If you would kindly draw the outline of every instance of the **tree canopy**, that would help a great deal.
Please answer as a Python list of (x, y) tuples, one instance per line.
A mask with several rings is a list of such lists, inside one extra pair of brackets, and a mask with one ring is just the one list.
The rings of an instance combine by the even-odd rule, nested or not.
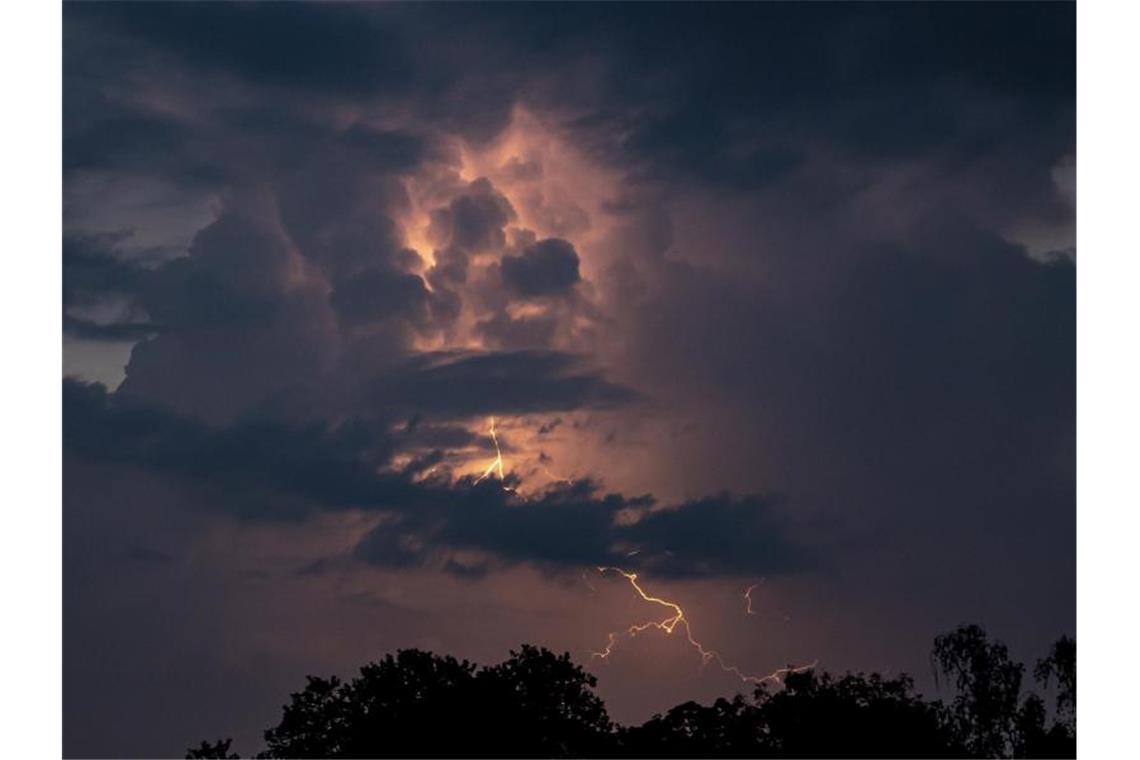
[[(488, 668), (419, 650), (404, 650), (367, 665), (350, 681), (310, 676), (304, 689), (291, 695), (278, 724), (265, 732), (264, 758), (460, 757), (887, 757), (1076, 757), (1076, 653), (1074, 640), (1063, 636), (1035, 666), (1034, 677), (1045, 686), (1056, 684), (1056, 703), (1052, 716), (1041, 696), (1022, 693), (1023, 665), (1012, 661), (1004, 644), (989, 640), (982, 628), (968, 624), (935, 639), (932, 658), (943, 680), (954, 692), (949, 705), (916, 694), (911, 677), (856, 673), (838, 677), (812, 670), (789, 673), (780, 688), (759, 687), (748, 697), (722, 698), (707, 706), (688, 701), (635, 727), (614, 725), (594, 690), (596, 679), (565, 655), (525, 644), (503, 662)], [(188, 750), (187, 758), (235, 758), (229, 738)]]

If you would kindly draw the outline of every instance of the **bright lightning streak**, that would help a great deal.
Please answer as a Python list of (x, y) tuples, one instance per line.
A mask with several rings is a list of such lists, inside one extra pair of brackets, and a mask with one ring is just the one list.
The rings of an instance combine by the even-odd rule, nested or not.
[(530, 501), (527, 497), (515, 488), (507, 484), (505, 478), (503, 457), (497, 436), (496, 421), (492, 415), (489, 419), (489, 433), (495, 449), (496, 456), (481, 475), (475, 480), (475, 484), (481, 483), (493, 473), (497, 475), (501, 489), (525, 501)]
[(493, 416), (490, 419), (489, 433), (493, 442), (496, 453), (495, 459), (491, 462), (483, 473), (475, 482), (480, 483), (494, 472), (496, 472), (501, 483), (504, 479), (503, 460), (501, 450), (497, 439), (496, 422)]
[[(765, 675), (756, 675), (743, 672), (737, 666), (726, 663), (717, 651), (705, 648), (693, 635), (689, 622), (682, 608), (674, 602), (648, 594), (639, 583), (637, 574), (613, 567), (598, 567), (598, 572), (602, 574), (609, 572), (617, 573), (624, 577), (643, 600), (670, 610), (673, 614), (660, 621), (650, 621), (629, 626), (624, 633), (631, 637), (651, 628), (661, 630), (668, 634), (672, 634), (678, 626), (682, 626), (687, 640), (701, 655), (702, 665), (706, 665), (711, 661), (716, 662), (721, 669), (738, 677), (741, 681), (758, 684), (770, 681), (778, 682), (789, 673), (801, 672), (816, 667), (818, 660), (804, 666), (780, 668)], [(610, 656), (618, 638), (616, 633), (610, 632), (606, 647), (601, 651), (592, 652), (592, 657), (604, 660)]]
[[(779, 682), (786, 674), (801, 672), (814, 668), (818, 660), (807, 665), (781, 668), (764, 675), (749, 674), (725, 662), (718, 652), (707, 648), (693, 636), (689, 621), (681, 607), (674, 602), (648, 594), (638, 582), (638, 575), (615, 567), (597, 567), (598, 572), (602, 574), (609, 572), (617, 573), (624, 577), (643, 600), (670, 610), (673, 614), (660, 621), (649, 621), (629, 626), (624, 633), (630, 638), (651, 628), (656, 628), (671, 636), (679, 625), (683, 627), (686, 639), (700, 654), (702, 666), (714, 661), (724, 671), (738, 677), (741, 681), (759, 684), (770, 681)], [(489, 433), (496, 452), (495, 457), (475, 482), (479, 483), (495, 474), (504, 490), (517, 494), (516, 490), (505, 484), (504, 461), (497, 435), (496, 420), (493, 416), (489, 418)], [(618, 633), (610, 632), (606, 646), (602, 651), (592, 652), (592, 657), (604, 660), (609, 657), (618, 641)], [(747, 588), (744, 594), (747, 604), (746, 613), (753, 615), (751, 593), (763, 580)], [(542, 465), (547, 474), (553, 478), (568, 483), (572, 481), (556, 477)], [(635, 556), (641, 550), (633, 549), (626, 556)], [(583, 574), (583, 579), (591, 591), (595, 591)]]
[(746, 589), (743, 596), (747, 603), (746, 610), (746, 614), (751, 615), (756, 615), (752, 607), (752, 600), (751, 595), (752, 591), (760, 585), (764, 583), (764, 579), (762, 579), (757, 583), (753, 584)]
[(603, 659), (608, 658), (616, 644), (617, 638), (615, 633), (612, 632), (608, 634), (608, 641), (605, 649), (599, 652), (593, 652), (592, 657)]
[[(503, 490), (527, 500), (526, 496), (517, 489), (506, 484), (504, 460), (498, 438), (497, 422), (495, 416), (490, 416), (488, 432), (495, 450), (495, 456), (482, 473), (474, 482), (478, 484), (493, 475), (497, 476)], [(537, 466), (553, 481), (573, 485), (575, 481), (571, 478), (565, 478), (555, 475), (540, 461)]]

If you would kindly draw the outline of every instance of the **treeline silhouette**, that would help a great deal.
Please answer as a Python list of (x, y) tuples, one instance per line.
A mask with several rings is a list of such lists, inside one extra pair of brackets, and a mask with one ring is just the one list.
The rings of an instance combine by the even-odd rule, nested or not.
[[(266, 731), (263, 758), (472, 757), (753, 757), (757, 758), (848, 757), (1000, 757), (1053, 758), (1076, 757), (1076, 649), (1074, 640), (1062, 636), (1032, 671), (1042, 685), (1055, 684), (1056, 700), (1052, 718), (1039, 695), (1021, 693), (1025, 667), (1011, 660), (1005, 644), (990, 641), (982, 629), (971, 624), (936, 638), (931, 659), (938, 677), (954, 693), (951, 702), (929, 701), (915, 692), (911, 677), (851, 674), (840, 677), (809, 671), (788, 674), (781, 688), (757, 687), (750, 700), (741, 695), (706, 706), (689, 701), (632, 728), (615, 725), (593, 689), (597, 680), (565, 655), (526, 645), (500, 665), (484, 667), (418, 650), (404, 650), (363, 667), (351, 681), (313, 677), (284, 707), (280, 722)], [(237, 758), (228, 739), (189, 750), (187, 758)]]

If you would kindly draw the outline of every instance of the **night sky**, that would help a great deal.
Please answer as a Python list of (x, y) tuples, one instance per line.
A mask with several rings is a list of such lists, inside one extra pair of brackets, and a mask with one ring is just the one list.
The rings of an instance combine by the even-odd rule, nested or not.
[(935, 634), (975, 621), (1029, 662), (1075, 626), (1075, 14), (1074, 4), (393, 5), (67, 4), (64, 10), (63, 238), (64, 750), (67, 755), (178, 755), (201, 739), (229, 735), (248, 753), (307, 674), (346, 674), (396, 648), (418, 647), (492, 664), (525, 641), (569, 653), (593, 672), (614, 719), (637, 723), (681, 701), (751, 690), (751, 684), (703, 659), (681, 635), (620, 636), (606, 659), (590, 657), (631, 624), (666, 617), (607, 565), (635, 573), (646, 590), (682, 605), (694, 636), (746, 676), (817, 661), (822, 669), (911, 672), (926, 695), (937, 696), (927, 656)]

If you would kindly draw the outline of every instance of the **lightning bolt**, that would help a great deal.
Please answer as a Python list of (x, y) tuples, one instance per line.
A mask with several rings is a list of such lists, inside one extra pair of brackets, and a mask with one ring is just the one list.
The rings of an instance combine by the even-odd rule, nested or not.
[(753, 584), (746, 589), (742, 597), (746, 600), (746, 614), (751, 615), (756, 615), (752, 607), (752, 601), (751, 594), (754, 589), (760, 585), (763, 584), (765, 579), (762, 579), (758, 582)]
[(497, 439), (496, 422), (493, 416), (489, 418), (489, 433), (495, 448), (496, 456), (483, 473), (475, 482), (477, 483), (481, 482), (493, 473), (497, 473), (498, 478), (501, 482), (504, 480), (503, 459), (500, 447)]
[(576, 481), (572, 478), (566, 478), (555, 474), (544, 464), (540, 462), (537, 466), (551, 481), (571, 485)]
[(528, 497), (516, 488), (508, 485), (505, 480), (503, 457), (497, 436), (496, 421), (492, 415), (489, 419), (489, 433), (495, 449), (496, 455), (484, 471), (473, 483), (479, 484), (493, 474), (497, 475), (501, 490), (525, 501), (529, 501)]
[[(726, 662), (716, 650), (708, 649), (694, 637), (689, 621), (683, 610), (677, 603), (650, 594), (638, 583), (638, 574), (614, 567), (597, 567), (599, 574), (617, 573), (626, 579), (642, 600), (663, 607), (673, 613), (660, 621), (654, 620), (631, 625), (626, 629), (625, 634), (630, 638), (651, 628), (659, 629), (669, 636), (681, 626), (689, 644), (700, 653), (702, 666), (714, 661), (724, 672), (734, 674), (743, 682), (758, 684), (766, 682), (780, 682), (786, 674), (801, 672), (814, 668), (818, 664), (818, 660), (803, 666), (789, 666), (762, 675), (746, 673), (736, 666)], [(603, 650), (590, 653), (593, 658), (605, 660), (611, 655), (618, 640), (618, 633), (610, 632), (606, 646)]]
[[(722, 671), (736, 676), (743, 682), (758, 684), (769, 682), (780, 683), (787, 674), (801, 672), (812, 669), (818, 664), (818, 659), (804, 666), (790, 666), (778, 669), (766, 674), (753, 674), (745, 672), (735, 665), (727, 663), (717, 651), (706, 647), (694, 637), (689, 621), (681, 607), (675, 602), (649, 594), (639, 583), (637, 574), (615, 567), (597, 567), (599, 574), (614, 573), (621, 575), (644, 601), (664, 608), (672, 613), (663, 619), (630, 625), (623, 634), (631, 638), (651, 628), (663, 631), (667, 635), (672, 635), (678, 628), (682, 628), (687, 642), (700, 654), (702, 667), (714, 661)], [(489, 419), (489, 434), (495, 449), (495, 456), (475, 482), (479, 483), (493, 475), (497, 476), (503, 489), (517, 494), (517, 490), (505, 484), (504, 461), (497, 435), (496, 420), (492, 415)], [(606, 660), (612, 653), (619, 639), (619, 632), (610, 632), (603, 650), (590, 653), (593, 658)], [(764, 579), (746, 589), (743, 595), (747, 603), (746, 614), (753, 615), (751, 593)], [(573, 482), (555, 476), (540, 465), (552, 478), (566, 482)], [(582, 577), (589, 589), (594, 590), (584, 573)], [(639, 553), (640, 549), (634, 549), (626, 556), (633, 556)]]
[(612, 632), (608, 634), (608, 641), (606, 647), (601, 652), (592, 652), (592, 657), (603, 659), (608, 658), (611, 653), (617, 641), (617, 637), (615, 633)]
[[(505, 466), (500, 444), (498, 440), (497, 422), (495, 416), (490, 416), (489, 421), (488, 433), (492, 441), (495, 451), (495, 456), (478, 478), (474, 482), (478, 484), (495, 474), (503, 490), (511, 493), (525, 500), (529, 500), (527, 496), (518, 489), (505, 483)], [(549, 477), (551, 481), (571, 485), (575, 484), (575, 479), (561, 477), (553, 473), (540, 459), (536, 467)]]

